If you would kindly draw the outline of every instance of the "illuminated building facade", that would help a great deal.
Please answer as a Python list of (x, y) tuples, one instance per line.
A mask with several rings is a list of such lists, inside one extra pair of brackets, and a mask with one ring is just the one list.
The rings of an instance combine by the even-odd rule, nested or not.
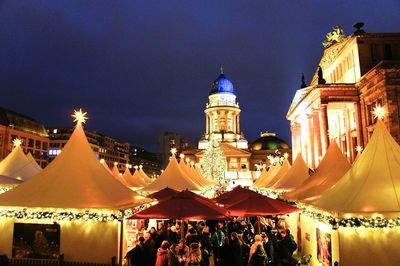
[(225, 177), (236, 184), (249, 185), (253, 184), (253, 179), (258, 177), (259, 173), (257, 166), (267, 163), (267, 155), (281, 156), (285, 153), (291, 154), (290, 146), (282, 140), (276, 137), (275, 133), (264, 133), (255, 141), (249, 144), (243, 133), (240, 129), (240, 114), (241, 110), (237, 101), (233, 84), (224, 74), (221, 67), (221, 72), (217, 79), (214, 81), (208, 97), (208, 102), (204, 111), (206, 120), (205, 131), (198, 143), (198, 149), (189, 149), (184, 151), (185, 157), (194, 162), (201, 162), (204, 153), (211, 140), (215, 139), (219, 141), (222, 150), (227, 160), (226, 166)]
[[(98, 159), (103, 159), (111, 169), (116, 161), (118, 164), (118, 168), (121, 173), (125, 170), (127, 164), (129, 164), (129, 151), (130, 147), (128, 143), (123, 143), (119, 142), (112, 138), (96, 132), (85, 130), (85, 133), (91, 147), (95, 154)], [(65, 145), (70, 137), (74, 129), (75, 128), (68, 127), (64, 128), (51, 128), (47, 129), (50, 140), (48, 153), (49, 163), (60, 153), (62, 149)]]
[(183, 137), (179, 134), (174, 132), (166, 132), (168, 131), (162, 133), (159, 137), (159, 142), (161, 155), (161, 159), (162, 163), (161, 164), (162, 168), (165, 168), (169, 161), (170, 153), (170, 152), (172, 148), (176, 148), (178, 153), (179, 153), (188, 148), (189, 147), (189, 143), (187, 139)]
[(149, 176), (154, 177), (160, 174), (161, 172), (161, 155), (159, 154), (150, 152), (140, 147), (134, 146), (133, 148), (131, 145), (130, 150), (130, 157), (129, 161), (132, 166), (141, 165), (143, 166), (143, 171), (147, 173)]
[(31, 153), (37, 162), (43, 169), (47, 164), (47, 152), (49, 145), (49, 140), (48, 135), (43, 125), (34, 119), (24, 115), (2, 108), (0, 108), (0, 161), (4, 158), (12, 151), (13, 145), (13, 140), (17, 138), (21, 139), (22, 142), (21, 147), (25, 153)]
[(330, 142), (337, 141), (342, 151), (352, 163), (357, 156), (356, 147), (365, 147), (372, 133), (376, 121), (371, 112), (375, 106), (380, 105), (388, 111), (389, 115), (385, 120), (386, 126), (395, 139), (400, 142), (399, 114), (400, 98), (400, 33), (366, 33), (359, 28), (353, 35), (345, 36), (340, 28), (330, 34), (337, 37), (324, 42), (325, 50), (309, 87), (304, 82), (304, 77), (301, 87), (296, 93), (287, 114), (287, 118), (290, 122), (292, 138), (292, 152), (294, 157), (300, 152), (310, 167), (316, 168), (324, 154)]

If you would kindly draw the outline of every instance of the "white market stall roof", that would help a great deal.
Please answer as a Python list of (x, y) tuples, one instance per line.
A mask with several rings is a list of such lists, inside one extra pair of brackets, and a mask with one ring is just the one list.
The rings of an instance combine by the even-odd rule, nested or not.
[(40, 171), (42, 170), (42, 168), (36, 161), (30, 152), (29, 151), (27, 155), (26, 155), (27, 157), (36, 168)]
[(269, 182), (265, 182), (265, 185), (263, 185), (267, 188), (269, 188), (271, 187), (282, 179), (288, 172), (292, 167), (287, 159), (286, 157), (282, 165), (277, 172), (270, 180)]
[(181, 170), (176, 159), (174, 155), (173, 155), (166, 168), (164, 172), (152, 183), (143, 189), (143, 191), (150, 192), (155, 192), (168, 187), (179, 191), (187, 189), (193, 191), (201, 191), (204, 189), (197, 184), (188, 176)]
[(181, 159), (179, 163), (179, 165), (182, 171), (189, 177), (197, 184), (203, 188), (209, 187), (211, 184), (201, 176), (197, 176), (194, 171), (191, 170), (190, 166), (189, 166), (185, 163), (183, 159)]
[(255, 187), (261, 188), (265, 188), (268, 183), (275, 177), (281, 167), (282, 166), (278, 163), (277, 165), (273, 164), (268, 171), (265, 168), (262, 172), (260, 176), (253, 185)]
[(335, 141), (333, 141), (329, 146), (326, 153), (320, 163), (314, 174), (303, 183), (299, 186), (293, 190), (287, 193), (279, 196), (286, 199), (294, 200), (307, 201), (314, 200), (320, 197), (326, 191), (336, 184), (339, 179), (350, 169), (351, 165), (343, 154)]
[(142, 188), (148, 185), (148, 183), (144, 181), (143, 177), (140, 174), (138, 169), (137, 168), (132, 176), (129, 171), (129, 177), (128, 174), (126, 172), (124, 173), (123, 178), (130, 188)]
[(6, 176), (18, 179), (25, 181), (30, 179), (34, 175), (42, 170), (38, 164), (34, 160), (32, 161), (29, 157), (25, 155), (20, 146), (16, 146), (9, 155), (0, 162), (0, 175)]
[(347, 213), (361, 213), (366, 214), (381, 213), (381, 214), (400, 213), (400, 147), (392, 137), (386, 128), (382, 121), (378, 120), (373, 133), (369, 142), (361, 155), (348, 172), (338, 181), (334, 187), (327, 191), (318, 199), (312, 202), (312, 205), (325, 210), (337, 213), (338, 217), (343, 216)]
[(72, 135), (60, 154), (43, 170), (24, 183), (9, 191), (0, 195), (0, 206), (52, 208), (99, 209), (111, 209), (116, 210), (124, 208), (138, 206), (150, 200), (137, 194), (124, 186), (105, 170), (96, 158), (87, 140), (82, 127), (79, 122)]
[(139, 173), (145, 182), (148, 184), (152, 183), (155, 180), (151, 178), (143, 171), (143, 169), (142, 165), (139, 165)]
[(268, 188), (271, 188), (275, 190), (292, 190), (303, 183), (308, 177), (309, 179), (309, 169), (307, 165), (303, 159), (301, 153), (299, 153), (292, 166), (287, 172), (284, 176), (283, 176), (275, 183), (271, 186)]
[(112, 169), (112, 174), (115, 178), (116, 179), (125, 186), (128, 187), (129, 187), (129, 184), (125, 181), (123, 177), (119, 172), (117, 165), (117, 163), (115, 163)]

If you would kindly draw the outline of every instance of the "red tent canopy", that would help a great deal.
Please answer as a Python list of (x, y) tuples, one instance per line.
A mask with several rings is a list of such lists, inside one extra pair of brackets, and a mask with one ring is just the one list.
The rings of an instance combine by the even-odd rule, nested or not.
[(224, 193), (213, 199), (216, 201), (216, 202), (227, 206), (227, 205), (231, 205), (240, 201), (245, 197), (248, 195), (257, 195), (261, 196), (262, 195), (258, 193), (240, 186), (236, 186), (233, 190)]
[(151, 198), (159, 200), (159, 201), (170, 197), (180, 192), (178, 191), (168, 187), (164, 187), (166, 188), (160, 190), (160, 191), (153, 193), (147, 196), (149, 198)]
[(275, 215), (291, 213), (292, 212), (299, 211), (299, 209), (291, 205), (278, 200), (274, 199), (258, 194), (259, 193), (253, 194), (248, 194), (243, 196), (241, 200), (234, 203), (225, 207), (229, 210), (232, 216), (248, 217), (257, 216)]
[(159, 219), (193, 219), (197, 220), (206, 219), (229, 219), (230, 217), (227, 210), (217, 205), (214, 201), (195, 194), (187, 190), (185, 190), (161, 201), (155, 205), (148, 208), (133, 215), (128, 219), (148, 219), (152, 218)]

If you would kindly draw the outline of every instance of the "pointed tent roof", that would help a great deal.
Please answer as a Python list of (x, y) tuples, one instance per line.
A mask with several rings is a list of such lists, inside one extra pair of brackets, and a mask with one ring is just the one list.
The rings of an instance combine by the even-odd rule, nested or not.
[(30, 152), (29, 151), (27, 155), (26, 155), (27, 157), (36, 168), (40, 171), (42, 170), (42, 168), (36, 161)]
[(205, 188), (210, 186), (210, 184), (206, 179), (205, 181), (202, 177), (198, 176), (197, 175), (184, 161), (182, 158), (179, 163), (179, 165), (183, 171), (184, 172), (197, 184), (202, 187)]
[(151, 178), (143, 171), (142, 167), (143, 169), (142, 165), (139, 165), (139, 173), (145, 182), (148, 184), (152, 183), (155, 180)]
[(129, 175), (129, 176), (124, 173), (123, 178), (130, 188), (142, 188), (148, 185), (149, 184), (145, 182), (140, 174), (138, 169), (136, 169), (133, 175)]
[(143, 191), (153, 192), (158, 191), (166, 187), (169, 187), (173, 189), (181, 191), (182, 190), (188, 189), (192, 191), (200, 191), (204, 189), (197, 184), (181, 170), (175, 157), (173, 155), (167, 166), (164, 172), (152, 183), (143, 189)]
[(279, 171), (282, 166), (278, 163), (275, 165), (274, 163), (267, 172), (263, 175), (259, 177), (256, 181), (253, 186), (260, 188), (265, 188), (267, 184), (271, 182)]
[(284, 177), (291, 168), (292, 167), (287, 159), (288, 158), (285, 158), (282, 165), (275, 173), (271, 173), (271, 174), (262, 184), (263, 187), (269, 188), (274, 184)]
[(334, 140), (330, 145), (325, 155), (319, 165), (314, 174), (303, 183), (299, 186), (293, 190), (281, 196), (283, 198), (293, 200), (301, 200), (306, 201), (313, 200), (320, 197), (325, 191), (329, 189), (349, 170), (351, 166), (344, 155), (343, 155), (336, 142)]
[(13, 186), (21, 184), (24, 181), (16, 179), (11, 177), (0, 175), (0, 186)]
[(0, 162), (0, 175), (6, 176), (19, 179), (25, 181), (29, 179), (34, 175), (41, 171), (41, 168), (37, 164), (37, 163), (32, 161), (25, 155), (20, 146), (16, 146), (9, 155)]
[(78, 123), (72, 135), (60, 154), (43, 170), (24, 183), (9, 191), (0, 195), (0, 206), (52, 208), (99, 209), (105, 209), (118, 210), (124, 208), (140, 205), (151, 200), (137, 194), (124, 186), (112, 177), (97, 160), (85, 136), (82, 126)]
[(104, 159), (101, 159), (100, 161), (100, 165), (101, 163), (107, 171), (111, 174), (113, 174), (112, 171), (107, 164)]
[(111, 171), (112, 171), (112, 175), (120, 182), (124, 185), (124, 186), (129, 187), (129, 185), (124, 179), (122, 175), (120, 174), (116, 163), (115, 163)]
[[(268, 172), (265, 167), (262, 170), (261, 174), (260, 175), (256, 181), (254, 182), (253, 186), (258, 186), (259, 183), (266, 178), (267, 178)], [(272, 171), (272, 166), (271, 169)]]
[(275, 190), (291, 190), (302, 184), (308, 177), (309, 179), (309, 169), (307, 165), (303, 159), (301, 153), (299, 153), (293, 164), (293, 166), (289, 169), (285, 175), (281, 177), (278, 181), (271, 186), (269, 187)]
[(338, 181), (334, 187), (327, 191), (318, 199), (311, 203), (315, 206), (329, 211), (336, 212), (339, 217), (346, 213), (360, 213), (366, 214), (378, 213), (385, 214), (396, 213), (396, 217), (400, 211), (400, 147), (392, 137), (386, 128), (382, 121), (378, 120), (370, 140), (360, 157), (346, 174)]
[(192, 168), (196, 175), (201, 177), (203, 179), (211, 185), (209, 186), (218, 186), (218, 184), (215, 180), (207, 178), (201, 173), (200, 168), (195, 166), (195, 167)]

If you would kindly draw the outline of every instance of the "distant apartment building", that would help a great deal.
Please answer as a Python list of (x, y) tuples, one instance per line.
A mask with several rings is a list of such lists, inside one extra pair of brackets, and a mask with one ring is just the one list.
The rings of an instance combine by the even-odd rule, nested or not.
[(142, 165), (144, 170), (149, 176), (154, 177), (162, 172), (161, 171), (161, 154), (157, 153), (153, 153), (145, 150), (144, 148), (133, 146), (135, 147), (130, 147), (130, 164), (133, 166), (138, 165)]
[[(106, 136), (97, 132), (85, 130), (85, 133), (90, 144), (96, 156), (99, 160), (104, 159), (108, 166), (112, 168), (115, 162), (117, 162), (119, 171), (121, 172), (125, 171), (126, 164), (129, 164), (129, 150), (130, 146), (129, 143), (122, 143), (108, 136)], [(65, 145), (73, 131), (74, 127), (66, 127), (62, 128), (51, 128), (47, 129), (50, 141), (48, 153), (49, 163), (60, 153), (62, 149)]]
[(171, 132), (164, 132), (164, 133), (160, 135), (159, 139), (160, 149), (161, 155), (162, 167), (165, 168), (169, 160), (170, 155), (170, 151), (172, 148), (176, 148), (178, 152), (179, 153), (188, 148), (189, 144), (188, 140), (177, 133)]
[(13, 146), (13, 140), (17, 138), (22, 139), (22, 148), (25, 153), (31, 153), (37, 162), (42, 168), (46, 166), (48, 161), (47, 152), (49, 145), (49, 140), (48, 135), (43, 125), (31, 117), (26, 116), (4, 108), (0, 108), (0, 160), (4, 159), (12, 150)]

